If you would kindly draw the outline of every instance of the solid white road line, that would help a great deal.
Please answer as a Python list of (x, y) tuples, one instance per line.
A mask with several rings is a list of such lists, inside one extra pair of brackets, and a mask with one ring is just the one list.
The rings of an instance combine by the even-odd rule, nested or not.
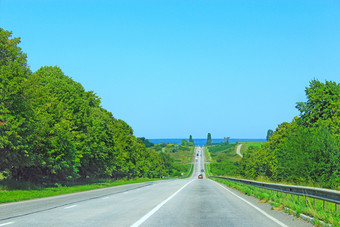
[(169, 197), (154, 208), (140, 219), (132, 225), (130, 226), (133, 227), (137, 227), (141, 225), (144, 222), (156, 212), (164, 205), (174, 197), (182, 190), (188, 185), (196, 179), (194, 179), (192, 180), (186, 184), (181, 188)]
[(69, 209), (77, 206), (78, 205), (74, 205), (66, 207), (63, 209)]
[(283, 227), (288, 227), (288, 226), (276, 219), (264, 211), (259, 208), (248, 201), (237, 195), (233, 192), (228, 189), (220, 184), (212, 180), (215, 183), (232, 194), (254, 208), (270, 219), (278, 224)]
[(15, 223), (13, 222), (10, 222), (6, 223), (0, 224), (0, 226), (4, 226), (9, 225)]

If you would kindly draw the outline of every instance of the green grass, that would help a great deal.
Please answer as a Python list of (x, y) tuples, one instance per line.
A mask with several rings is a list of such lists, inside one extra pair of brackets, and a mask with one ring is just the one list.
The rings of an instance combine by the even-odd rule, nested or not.
[(192, 173), (193, 173), (193, 169), (194, 165), (193, 164), (189, 164), (190, 167), (189, 172), (187, 172), (186, 174), (182, 174), (184, 175), (180, 178), (187, 178), (191, 177)]
[(168, 155), (173, 159), (173, 161), (171, 165), (172, 171), (170, 175), (172, 177), (181, 177), (183, 172), (183, 176), (185, 176), (190, 170), (191, 165), (193, 161), (194, 151), (194, 146), (185, 146), (174, 144), (160, 143), (162, 144), (155, 144), (154, 146), (147, 148), (152, 151), (160, 153), (163, 152)]
[(218, 179), (212, 179), (219, 182), (243, 192), (248, 195), (253, 196), (261, 200), (268, 202), (270, 202), (274, 209), (283, 209), (284, 206), (294, 211), (296, 216), (300, 216), (302, 213), (315, 218), (331, 224), (334, 226), (340, 226), (340, 213), (335, 213), (335, 204), (333, 203), (327, 202), (327, 208), (325, 211), (323, 208), (323, 201), (319, 200), (315, 200), (318, 202), (314, 208), (314, 203), (312, 198), (307, 198), (307, 203), (304, 196), (299, 198), (298, 200), (298, 196), (293, 196), (289, 194), (282, 193), (278, 193), (274, 191), (270, 191), (256, 187), (226, 180)]
[(255, 146), (260, 147), (266, 143), (267, 142), (242, 142), (241, 145), (242, 143), (241, 152), (240, 150), (241, 154), (242, 154), (246, 153), (247, 149), (251, 146)]
[(209, 162), (213, 161), (212, 160), (209, 150), (209, 148), (207, 147), (205, 147), (205, 156), (206, 160), (204, 161)]
[(241, 158), (236, 152), (237, 143), (232, 143), (227, 145), (222, 143), (220, 144), (214, 145), (206, 147), (206, 155), (207, 157), (211, 157), (210, 159), (211, 163), (209, 167), (210, 167), (210, 174), (213, 175), (232, 175), (236, 171), (238, 162)]
[(185, 146), (174, 144), (168, 144), (162, 143), (164, 144), (155, 144), (155, 146), (149, 148), (147, 148), (156, 152), (164, 152), (168, 154), (173, 158), (175, 162), (183, 164), (187, 164), (192, 162), (192, 158), (194, 151), (194, 147), (192, 146)]
[(208, 164), (205, 164), (205, 169), (206, 177), (210, 177), (211, 176), (210, 171), (210, 163), (206, 163)]
[(179, 150), (175, 152), (169, 152), (169, 154), (175, 161), (176, 162), (183, 164), (186, 164), (192, 162), (192, 156), (194, 152), (194, 147), (186, 147), (187, 149), (183, 149), (184, 147), (180, 146)]
[(210, 152), (211, 157), (214, 161), (218, 161), (222, 156), (223, 158), (224, 159), (228, 159), (229, 161), (236, 162), (240, 160), (241, 158), (240, 156), (236, 154), (236, 149), (237, 145), (236, 143), (232, 143), (227, 145), (223, 144), (216, 145), (210, 146), (208, 148), (209, 154)]
[[(107, 187), (117, 186), (119, 185), (137, 183), (159, 180), (161, 179), (151, 179), (145, 178), (135, 179), (125, 180), (127, 179), (115, 180), (111, 179), (103, 180), (96, 182), (88, 182), (78, 183), (78, 185), (70, 186), (72, 185), (64, 186), (59, 185), (61, 184), (56, 184), (55, 187), (48, 187), (41, 185), (34, 184), (29, 182), (25, 182), (5, 179), (3, 173), (0, 173), (0, 203), (14, 202), (19, 201), (65, 194), (97, 189)], [(172, 144), (164, 144), (161, 146), (156, 146), (152, 148), (153, 150), (160, 149), (160, 152), (166, 152), (175, 160), (176, 170), (177, 175), (181, 175), (183, 172), (183, 177), (187, 177), (191, 176), (193, 170), (192, 165), (192, 161), (194, 154), (194, 147), (190, 147)], [(176, 151), (174, 152), (175, 147)]]
[[(106, 180), (102, 182), (89, 184), (80, 185), (72, 186), (64, 186), (44, 188), (37, 189), (31, 190), (8, 190), (5, 185), (0, 185), (0, 203), (16, 202), (19, 201), (32, 199), (52, 196), (65, 194), (85, 191), (114, 186), (137, 183), (153, 181), (161, 179), (155, 179), (139, 178), (141, 179), (119, 180)], [(37, 188), (40, 186), (35, 186)]]

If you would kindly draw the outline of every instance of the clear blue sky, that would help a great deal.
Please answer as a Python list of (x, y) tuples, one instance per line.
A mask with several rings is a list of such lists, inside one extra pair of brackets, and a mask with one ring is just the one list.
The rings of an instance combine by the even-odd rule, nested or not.
[(275, 129), (277, 125), (285, 121), (289, 122), (300, 113), (294, 108), (297, 101), (305, 101), (305, 88), (312, 79), (340, 81), (340, 1), (330, 0), (282, 1), (202, 0), (134, 0), (111, 1), (97, 0), (90, 1), (72, 0), (0, 0), (0, 26), (7, 30), (13, 31), (15, 37), (22, 37), (21, 47), (28, 55), (28, 61), (33, 72), (44, 65), (61, 67), (64, 73), (83, 85), (86, 90), (93, 90), (101, 97), (103, 107), (112, 112), (115, 117), (124, 120), (134, 129), (135, 135), (150, 138), (187, 138), (191, 134), (196, 138), (206, 138), (208, 131), (215, 138), (265, 138), (268, 129)]

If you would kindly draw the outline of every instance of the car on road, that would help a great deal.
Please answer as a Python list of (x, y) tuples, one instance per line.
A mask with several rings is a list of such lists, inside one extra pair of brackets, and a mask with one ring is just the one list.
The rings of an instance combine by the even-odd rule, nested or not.
[(201, 169), (201, 172), (204, 172), (204, 169)]
[(203, 179), (203, 175), (201, 173), (199, 176), (198, 174), (198, 179)]

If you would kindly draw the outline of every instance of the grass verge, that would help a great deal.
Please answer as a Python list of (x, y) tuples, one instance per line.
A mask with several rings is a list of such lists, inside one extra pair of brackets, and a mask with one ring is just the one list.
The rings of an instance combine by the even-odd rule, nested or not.
[[(109, 187), (117, 186), (121, 185), (138, 183), (154, 181), (159, 180), (167, 180), (167, 178), (162, 179), (156, 178), (152, 179), (146, 178), (140, 178), (136, 179), (132, 179), (128, 180), (124, 179), (116, 180), (109, 179), (96, 183), (89, 183), (72, 186), (63, 186), (59, 185), (56, 187), (52, 187), (44, 188), (43, 186), (35, 185), (31, 183), (19, 182), (20, 187), (29, 189), (15, 190), (8, 190), (5, 184), (0, 185), (0, 203), (16, 202), (20, 201), (33, 199), (53, 196), (66, 194), (79, 192), (92, 190)], [(184, 176), (179, 178), (187, 178), (191, 176), (193, 172), (193, 164), (186, 165), (187, 170)], [(14, 186), (18, 187), (18, 185)]]
[(102, 182), (73, 186), (64, 186), (45, 188), (38, 189), (32, 190), (0, 190), (0, 203), (4, 203), (21, 201), (26, 200), (53, 196), (71, 193), (73, 193), (91, 190), (108, 187), (116, 186), (120, 185), (137, 183), (154, 181), (159, 179), (138, 178), (140, 179), (120, 180), (106, 180)]
[(266, 143), (267, 142), (243, 142), (238, 144), (242, 144), (241, 150), (240, 151), (242, 155), (244, 155), (249, 147), (252, 146), (260, 147)]
[(190, 170), (189, 171), (185, 176), (181, 177), (182, 179), (191, 177), (191, 176), (193, 172), (193, 166), (195, 165), (191, 164), (190, 165)]
[(205, 166), (205, 170), (206, 176), (207, 178), (211, 176), (210, 167), (210, 163), (206, 163)]
[(256, 187), (239, 183), (226, 180), (218, 179), (211, 178), (211, 179), (224, 184), (231, 188), (234, 188), (241, 191), (247, 195), (253, 196), (263, 201), (270, 202), (273, 207), (272, 209), (278, 209), (283, 210), (283, 207), (286, 207), (294, 211), (295, 211), (295, 215), (292, 211), (291, 213), (298, 217), (302, 214), (304, 214), (314, 218), (314, 220), (321, 220), (334, 226), (340, 226), (340, 214), (335, 212), (335, 207), (334, 203), (326, 202), (326, 209), (323, 208), (323, 201), (319, 200), (316, 200), (316, 206), (314, 206), (314, 200), (311, 198), (299, 197), (284, 193), (278, 193), (275, 191), (271, 191)]
[(206, 162), (211, 162), (212, 160), (209, 150), (209, 148), (207, 147), (204, 148), (205, 152), (205, 157), (206, 161), (205, 159)]

